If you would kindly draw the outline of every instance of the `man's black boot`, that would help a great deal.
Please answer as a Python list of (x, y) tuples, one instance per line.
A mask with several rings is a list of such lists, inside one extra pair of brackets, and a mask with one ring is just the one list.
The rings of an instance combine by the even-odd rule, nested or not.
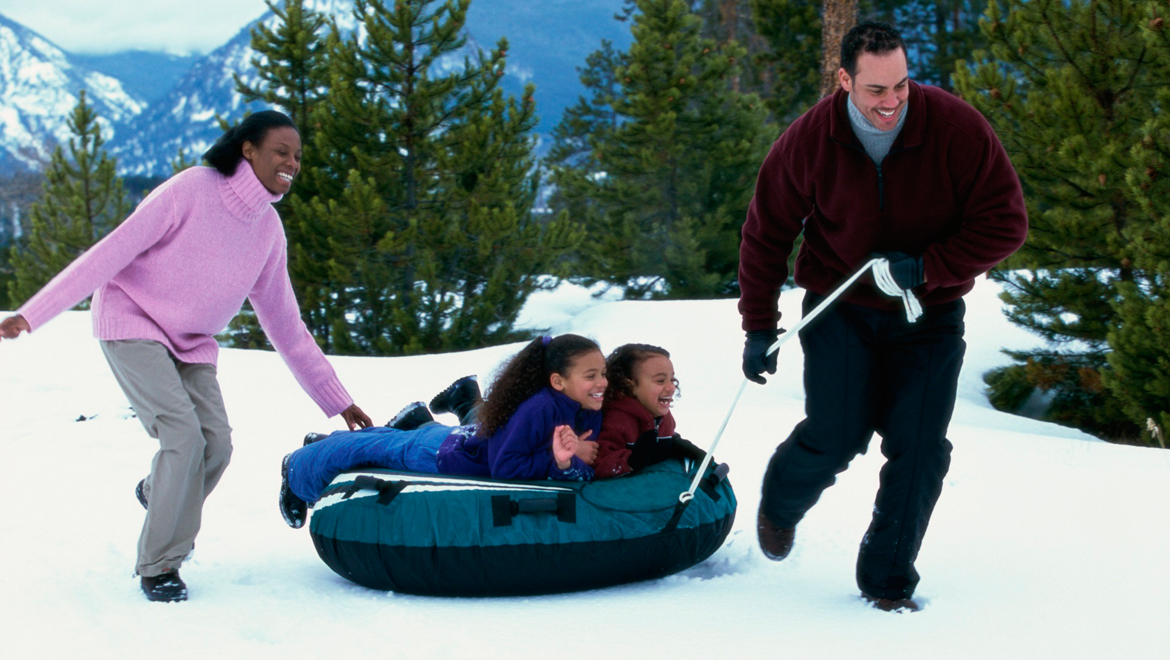
[(758, 514), (757, 528), (759, 544), (765, 556), (774, 561), (780, 561), (786, 558), (793, 547), (795, 532), (795, 527), (782, 529), (773, 524), (761, 510)]
[(911, 597), (895, 599), (881, 598), (867, 594), (863, 592), (861, 598), (873, 607), (882, 611), (899, 613), (908, 612), (916, 612), (921, 609), (921, 605)]

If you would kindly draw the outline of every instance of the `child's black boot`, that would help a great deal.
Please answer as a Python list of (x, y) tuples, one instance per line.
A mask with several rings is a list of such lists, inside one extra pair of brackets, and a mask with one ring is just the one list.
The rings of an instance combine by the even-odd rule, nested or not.
[(306, 522), (309, 507), (306, 501), (298, 497), (290, 488), (288, 477), (288, 465), (291, 454), (285, 456), (282, 461), (279, 506), (282, 517), (289, 526), (295, 529), (301, 528)]
[(390, 420), (385, 426), (403, 431), (409, 431), (414, 430), (427, 423), (434, 421), (433, 417), (427, 407), (423, 402), (419, 401), (410, 404), (403, 409)]
[(472, 422), (471, 414), (475, 407), (482, 403), (481, 391), (475, 374), (458, 379), (433, 398), (430, 403), (430, 409), (433, 413), (438, 414), (450, 412), (458, 416), (462, 425)]

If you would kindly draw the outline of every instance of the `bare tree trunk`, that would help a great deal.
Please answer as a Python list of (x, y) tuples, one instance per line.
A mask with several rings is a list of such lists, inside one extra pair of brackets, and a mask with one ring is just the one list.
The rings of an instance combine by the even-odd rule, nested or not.
[(858, 0), (824, 0), (822, 36), (823, 51), (822, 62), (822, 73), (820, 94), (822, 98), (834, 92), (838, 86), (838, 71), (840, 67), (840, 47), (844, 36), (857, 22)]

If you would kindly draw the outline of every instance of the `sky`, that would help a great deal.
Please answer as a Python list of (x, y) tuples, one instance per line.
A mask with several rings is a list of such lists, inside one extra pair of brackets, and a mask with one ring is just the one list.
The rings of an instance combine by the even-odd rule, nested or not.
[(135, 49), (162, 51), (183, 55), (204, 54), (223, 44), (245, 26), (269, 10), (262, 0), (0, 0), (0, 13), (34, 31), (68, 52), (79, 54), (100, 54)]
[[(1112, 445), (1075, 430), (996, 411), (988, 404), (981, 374), (1011, 360), (1000, 350), (1035, 348), (1040, 340), (1005, 320), (997, 284), (981, 278), (967, 298), (967, 351), (949, 438), (954, 444), (951, 466), (919, 558), (921, 613), (889, 615), (864, 605), (853, 580), (857, 549), (870, 515), (883, 458), (875, 440), (798, 525), (793, 553), (783, 562), (770, 562), (759, 552), (754, 526), (763, 471), (775, 446), (803, 416), (801, 347), (795, 340), (782, 345), (778, 374), (745, 390), (714, 454), (729, 470), (739, 507), (731, 534), (710, 559), (666, 578), (576, 593), (535, 597), (445, 598), (369, 590), (339, 577), (318, 557), (307, 529), (290, 530), (278, 515), (279, 464), (307, 432), (337, 429), (301, 390), (278, 356), (269, 352), (223, 349), (218, 372), (233, 433), (233, 461), (207, 502), (194, 556), (182, 568), (191, 599), (181, 604), (148, 604), (132, 576), (136, 541), (144, 513), (133, 493), (158, 446), (132, 415), (92, 335), (89, 313), (69, 312), (17, 340), (0, 342), (0, 477), (0, 653), (19, 659), (151, 660), (373, 658), (689, 660), (693, 658), (958, 659), (1163, 660), (1170, 657), (1170, 560), (1170, 451)], [(710, 445), (743, 378), (739, 365), (743, 341), (734, 300), (616, 302), (567, 285), (534, 295), (521, 313), (524, 326), (593, 336), (606, 352), (625, 342), (650, 342), (668, 348), (683, 391), (673, 410), (681, 434), (702, 446)], [(483, 383), (522, 343), (471, 351), (394, 358), (330, 357), (330, 361), (359, 405), (380, 424), (409, 401), (425, 400), (463, 374), (477, 373)], [(798, 314), (801, 295), (789, 290), (779, 300), (786, 320)]]

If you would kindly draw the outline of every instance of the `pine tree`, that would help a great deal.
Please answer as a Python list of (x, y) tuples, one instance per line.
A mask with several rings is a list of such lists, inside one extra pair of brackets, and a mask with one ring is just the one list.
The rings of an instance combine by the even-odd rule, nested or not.
[(323, 163), (316, 175), (320, 188), (308, 206), (330, 251), (320, 261), (332, 286), (331, 335), (335, 351), (362, 354), (405, 354), (481, 346), (514, 338), (513, 328), (520, 307), (533, 290), (547, 285), (543, 275), (557, 275), (559, 257), (579, 239), (564, 218), (544, 222), (531, 213), (535, 187), (532, 158), (535, 111), (530, 87), (520, 102), (505, 98), (498, 85), (506, 64), (506, 40), (490, 53), (466, 51), (463, 29), (470, 0), (439, 2), (432, 0), (356, 0), (354, 14), (362, 28), (351, 38), (332, 37), (328, 53), (330, 101), (312, 108), (309, 119), (316, 131), (312, 145)]
[(43, 174), (39, 171), (16, 171), (0, 179), (0, 310), (10, 310), (15, 308), (9, 298), (9, 283), (15, 279), (9, 255), (14, 251), (21, 251), (27, 243), (29, 207), (39, 199), (42, 189)]
[[(97, 114), (87, 102), (84, 89), (68, 120), (68, 126), (72, 134), (68, 144), (68, 157), (61, 145), (56, 148), (46, 171), (43, 197), (30, 208), (30, 231), (27, 244), (20, 249), (13, 248), (11, 256), (14, 279), (9, 284), (9, 297), (14, 306), (23, 303), (66, 266), (122, 222), (131, 209), (116, 171), (116, 162), (106, 154)], [(83, 302), (78, 308), (88, 308), (88, 302)]]
[[(739, 72), (737, 61), (745, 52), (733, 41), (722, 47), (701, 36), (701, 21), (682, 0), (638, 0), (631, 18), (633, 43), (622, 57), (600, 56), (597, 63), (620, 62), (612, 71), (618, 87), (613, 96), (594, 87), (617, 119), (612, 128), (589, 137), (589, 153), (553, 164), (553, 181), (564, 192), (565, 211), (590, 232), (581, 255), (588, 275), (626, 287), (626, 296), (708, 297), (733, 294), (738, 260), (738, 233), (770, 135), (764, 121), (765, 109), (757, 96), (732, 91), (728, 80)], [(566, 134), (573, 129), (562, 122)]]
[[(1107, 338), (1113, 350), (1108, 356), (1111, 369), (1103, 374), (1106, 386), (1121, 400), (1126, 414), (1144, 428), (1142, 420), (1151, 419), (1163, 428), (1170, 428), (1170, 246), (1170, 116), (1163, 110), (1170, 106), (1170, 88), (1164, 84), (1156, 91), (1153, 103), (1161, 110), (1148, 120), (1138, 134), (1140, 138), (1133, 148), (1126, 182), (1146, 225), (1143, 232), (1132, 234), (1131, 257), (1135, 272), (1145, 276), (1118, 285), (1121, 297), (1116, 306), (1119, 323), (1110, 329)], [(1143, 34), (1148, 49), (1160, 63), (1170, 62), (1170, 28), (1167, 24), (1168, 9), (1149, 1), (1137, 16), (1144, 26)]]
[(440, 279), (445, 289), (435, 300), (445, 300), (429, 327), (440, 328), (446, 315), (451, 324), (439, 340), (444, 349), (500, 343), (518, 338), (511, 328), (530, 292), (547, 284), (541, 275), (558, 273), (560, 256), (577, 246), (582, 234), (562, 217), (544, 225), (533, 213), (538, 181), (531, 173), (535, 170), (535, 139), (532, 133), (536, 123), (533, 85), (526, 86), (521, 100), (506, 97), (491, 78), (475, 83), (492, 87), (481, 111), (467, 117), (457, 128), (458, 145), (440, 153), (439, 169), (449, 175), (445, 204), (449, 221), (438, 225), (447, 236), (430, 241), (446, 277)]
[[(345, 311), (334, 302), (338, 290), (326, 267), (331, 251), (322, 218), (315, 214), (312, 200), (323, 195), (340, 193), (334, 172), (325, 171), (324, 153), (315, 146), (316, 129), (311, 115), (315, 107), (328, 103), (329, 77), (328, 55), (331, 42), (339, 39), (336, 27), (305, 0), (287, 0), (281, 3), (265, 0), (279, 21), (274, 29), (260, 23), (252, 32), (253, 67), (261, 81), (253, 87), (236, 75), (237, 89), (246, 101), (261, 101), (280, 108), (295, 122), (301, 135), (303, 150), (301, 171), (293, 187), (277, 207), (285, 226), (289, 249), (288, 268), (304, 320), (311, 333), (326, 350), (332, 350), (332, 328)], [(266, 341), (252, 329), (248, 334), (261, 346), (266, 346)]]
[(587, 56), (584, 68), (577, 69), (581, 83), (589, 92), (589, 97), (579, 97), (577, 103), (565, 110), (560, 121), (553, 131), (553, 144), (549, 150), (548, 162), (575, 166), (581, 164), (591, 151), (593, 142), (604, 141), (617, 127), (619, 119), (613, 108), (613, 102), (620, 90), (616, 75), (617, 69), (625, 64), (625, 53), (616, 50), (611, 41), (603, 40), (600, 49)]
[(820, 83), (819, 67), (822, 55), (821, 40), (821, 3), (798, 0), (750, 0), (753, 19), (759, 34), (769, 44), (769, 49), (757, 56), (759, 63), (768, 72), (769, 92), (763, 95), (770, 110), (781, 127), (785, 127), (806, 111), (819, 99)]
[(870, 13), (888, 20), (898, 27), (907, 45), (911, 75), (914, 80), (953, 91), (951, 76), (958, 60), (967, 58), (975, 49), (987, 47), (977, 22), (987, 6), (987, 0), (873, 0)]
[(252, 65), (261, 82), (259, 86), (248, 85), (239, 75), (235, 75), (237, 89), (247, 101), (261, 100), (283, 109), (297, 125), (302, 134), (303, 142), (312, 138), (312, 125), (307, 121), (312, 107), (323, 98), (328, 76), (326, 58), (327, 43), (322, 38), (330, 26), (328, 19), (311, 8), (312, 3), (305, 0), (265, 0), (265, 3), (279, 20), (275, 30), (260, 22), (252, 31), (251, 48), (256, 55), (252, 58)]
[[(825, 56), (837, 53), (822, 53), (822, 19), (827, 3), (796, 0), (739, 0), (749, 2), (756, 31), (769, 45), (769, 49), (753, 56), (769, 83), (761, 93), (779, 124), (786, 126), (819, 99), (821, 94), (821, 65)], [(908, 66), (912, 80), (952, 90), (951, 77), (957, 59), (965, 57), (974, 49), (984, 45), (977, 21), (987, 3), (983, 0), (858, 0), (854, 10), (858, 20), (882, 20), (898, 28), (907, 45)], [(835, 87), (836, 63), (830, 72), (833, 79), (828, 91)]]
[[(552, 134), (553, 143), (546, 158), (546, 166), (553, 168), (553, 191), (548, 202), (550, 207), (570, 216), (576, 225), (583, 227), (597, 226), (603, 213), (602, 207), (591, 197), (596, 185), (588, 174), (598, 166), (593, 157), (594, 145), (607, 142), (617, 128), (620, 118), (612, 106), (620, 91), (615, 72), (625, 63), (625, 53), (615, 49), (611, 41), (603, 40), (600, 49), (588, 56), (584, 68), (577, 68), (582, 84), (589, 92), (588, 98), (580, 96), (576, 104), (566, 109)], [(604, 277), (604, 273), (590, 260), (582, 261), (578, 258), (573, 262), (574, 274), (588, 278)], [(600, 238), (595, 235), (589, 237), (589, 242), (594, 243)], [(611, 249), (620, 249), (611, 240)], [(629, 237), (631, 243), (637, 238)]]
[(1154, 259), (1134, 246), (1148, 245), (1156, 224), (1135, 199), (1131, 183), (1135, 166), (1133, 146), (1162, 110), (1170, 73), (1170, 59), (1145, 39), (1143, 9), (1127, 0), (1013, 0), (1002, 5), (992, 2), (981, 25), (992, 51), (976, 51), (973, 67), (960, 63), (954, 78), (959, 92), (988, 117), (1011, 157), (1024, 187), (1031, 227), (1028, 241), (1011, 262), (1019, 270), (994, 274), (1004, 285), (1009, 319), (1051, 341), (1055, 348), (1013, 354), (1027, 369), (1028, 382), (1053, 391), (1070, 406), (1049, 412), (1113, 439), (1137, 436), (1146, 420), (1121, 412), (1142, 382), (1124, 383), (1110, 372), (1110, 363), (1131, 365), (1132, 332), (1146, 312), (1135, 308), (1134, 293), (1142, 292), (1153, 300), (1164, 287)]

